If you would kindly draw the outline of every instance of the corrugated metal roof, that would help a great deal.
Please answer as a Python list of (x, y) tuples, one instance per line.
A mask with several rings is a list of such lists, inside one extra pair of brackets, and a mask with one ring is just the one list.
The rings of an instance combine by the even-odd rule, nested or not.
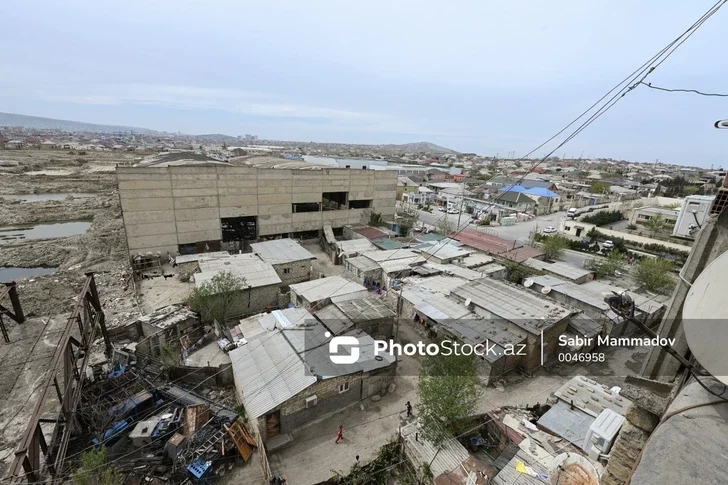
[(414, 258), (418, 257), (418, 254), (410, 250), (406, 249), (398, 249), (394, 250), (383, 250), (371, 251), (362, 253), (362, 256), (366, 257), (376, 262), (390, 261), (399, 259)]
[(366, 226), (366, 227), (355, 228), (353, 231), (371, 240), (372, 239), (384, 238), (388, 237), (388, 234), (377, 229), (373, 227)]
[(394, 239), (388, 238), (378, 238), (371, 241), (377, 247), (383, 250), (395, 250), (403, 248), (407, 245), (403, 243)]
[(453, 319), (464, 318), (472, 314), (466, 307), (459, 303), (440, 294), (430, 294), (415, 305), (415, 309), (423, 314), (436, 321), (440, 321), (446, 319)]
[(536, 276), (530, 278), (536, 287), (550, 287), (552, 292), (559, 293), (598, 309), (605, 311), (609, 309), (608, 305), (604, 300), (602, 294), (586, 284), (580, 285), (551, 276)]
[(222, 272), (229, 272), (237, 276), (244, 277), (248, 286), (252, 288), (280, 284), (281, 280), (275, 271), (272, 265), (259, 259), (257, 256), (250, 254), (238, 254), (234, 255), (229, 255), (225, 258), (207, 259), (200, 259), (199, 264), (201, 272), (194, 275), (195, 284), (197, 288), (204, 283), (210, 281), (218, 274)]
[(353, 298), (342, 298), (349, 299), (368, 296), (367, 288), (362, 285), (338, 276), (332, 276), (296, 284), (289, 287), (295, 294), (301, 296), (311, 303), (326, 299), (332, 299), (351, 296)]
[(316, 377), (309, 373), (307, 367), (281, 332), (263, 334), (255, 337), (245, 345), (233, 350), (229, 354), (232, 362), (235, 384), (242, 397), (247, 414), (251, 418), (256, 419), (283, 403), (316, 382)]
[(466, 280), (454, 276), (439, 275), (435, 276), (420, 277), (416, 276), (408, 277), (403, 280), (407, 289), (413, 289), (417, 288), (428, 292), (435, 293), (449, 294), (454, 289), (466, 283)]
[(337, 252), (346, 256), (353, 254), (359, 254), (368, 251), (375, 251), (377, 248), (367, 239), (354, 239), (352, 240), (338, 241), (335, 243), (337, 247)]
[(420, 265), (425, 263), (425, 259), (420, 256), (416, 256), (412, 258), (401, 258), (393, 260), (388, 260), (380, 262), (379, 264), (383, 271), (383, 272), (388, 274), (400, 272), (410, 267)]
[(542, 299), (521, 288), (488, 278), (469, 282), (452, 292), (459, 300), (468, 301), (494, 315), (508, 321), (529, 332), (536, 334), (551, 327), (570, 315), (572, 311), (554, 302)]
[(370, 296), (366, 298), (339, 302), (333, 304), (337, 307), (351, 320), (358, 323), (389, 318), (393, 318), (397, 315), (379, 298)]
[(453, 275), (469, 281), (475, 280), (483, 278), (483, 274), (477, 270), (473, 270), (452, 264), (445, 264), (433, 262), (426, 262), (423, 266), (429, 269), (434, 269), (439, 271), (446, 275)]
[(464, 266), (471, 269), (480, 266), (492, 263), (495, 259), (493, 257), (480, 253), (475, 252), (463, 258), (462, 263)]
[(205, 259), (224, 258), (231, 256), (227, 251), (220, 251), (218, 252), (211, 252), (176, 256), (175, 260), (177, 264), (182, 264), (190, 262), (196, 262), (201, 259)]
[(515, 456), (507, 464), (490, 482), (491, 485), (543, 485), (548, 482), (537, 477), (533, 477), (527, 474), (517, 471), (516, 466), (519, 461), (530, 467), (535, 473), (547, 476), (547, 469), (542, 465), (537, 462), (530, 457), (524, 451), (519, 449)]
[(565, 262), (557, 261), (551, 263), (531, 258), (524, 261), (524, 264), (532, 268), (542, 271), (546, 271), (552, 273), (570, 280), (576, 280), (587, 276), (594, 272)]
[(273, 265), (305, 260), (315, 259), (314, 256), (297, 242), (289, 238), (274, 240), (256, 243), (250, 245), (254, 253), (258, 255), (262, 260)]
[(379, 264), (366, 257), (362, 256), (355, 257), (346, 259), (346, 263), (358, 269), (363, 272), (367, 272), (381, 269)]
[(430, 245), (424, 248), (417, 249), (420, 252), (428, 258), (435, 257), (442, 260), (449, 259), (453, 259), (466, 256), (472, 253), (473, 251), (466, 248), (460, 247), (450, 243), (450, 238)]
[(414, 455), (413, 463), (429, 463), (434, 481), (440, 476), (461, 468), (462, 465), (470, 456), (466, 448), (457, 439), (449, 439), (439, 446), (435, 445), (424, 438), (422, 431), (419, 427), (418, 422), (412, 422), (402, 427), (400, 432), (402, 437), (405, 442), (405, 449)]

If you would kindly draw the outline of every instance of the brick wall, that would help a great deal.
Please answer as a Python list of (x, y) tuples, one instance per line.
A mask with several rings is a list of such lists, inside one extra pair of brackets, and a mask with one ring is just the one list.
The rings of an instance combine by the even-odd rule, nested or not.
[(298, 261), (273, 265), (276, 272), (282, 281), (282, 285), (289, 285), (309, 281), (311, 278), (311, 260), (304, 260), (302, 261)]

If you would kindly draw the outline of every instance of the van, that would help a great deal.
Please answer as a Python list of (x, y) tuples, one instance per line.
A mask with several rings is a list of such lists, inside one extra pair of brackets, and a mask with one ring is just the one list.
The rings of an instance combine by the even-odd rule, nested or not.
[(566, 214), (568, 218), (575, 218), (577, 214), (577, 209), (575, 208), (570, 208), (567, 210), (567, 214)]

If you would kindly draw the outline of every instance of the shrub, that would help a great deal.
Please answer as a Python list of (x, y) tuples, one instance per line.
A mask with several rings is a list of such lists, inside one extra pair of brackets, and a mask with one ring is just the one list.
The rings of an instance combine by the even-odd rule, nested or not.
[(675, 280), (671, 274), (675, 267), (673, 263), (661, 258), (645, 258), (637, 263), (635, 273), (635, 277), (648, 291), (666, 291), (672, 288)]
[(604, 211), (586, 215), (582, 217), (581, 221), (588, 223), (594, 224), (598, 226), (601, 226), (614, 223), (625, 219), (624, 214), (620, 211)]
[(633, 230), (633, 231), (638, 229), (637, 225), (631, 223), (627, 225), (627, 229), (629, 230)]

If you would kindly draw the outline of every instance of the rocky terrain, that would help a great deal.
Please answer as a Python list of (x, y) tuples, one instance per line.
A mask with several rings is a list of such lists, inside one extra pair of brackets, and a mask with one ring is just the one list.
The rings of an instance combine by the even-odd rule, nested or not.
[[(27, 317), (43, 317), (68, 312), (73, 306), (87, 272), (94, 272), (100, 297), (105, 308), (109, 324), (121, 323), (132, 313), (136, 313), (136, 306), (127, 258), (127, 251), (114, 170), (116, 164), (132, 162), (138, 155), (126, 153), (101, 152), (82, 155), (61, 150), (23, 150), (19, 151), (0, 151), (0, 238), (7, 227), (22, 228), (29, 224), (77, 221), (90, 221), (88, 232), (67, 237), (55, 237), (43, 239), (17, 239), (0, 241), (0, 267), (30, 268), (39, 266), (58, 268), (54, 274), (17, 279), (21, 300)], [(83, 194), (82, 197), (66, 196), (59, 200), (21, 201), (7, 196), (21, 194)]]

